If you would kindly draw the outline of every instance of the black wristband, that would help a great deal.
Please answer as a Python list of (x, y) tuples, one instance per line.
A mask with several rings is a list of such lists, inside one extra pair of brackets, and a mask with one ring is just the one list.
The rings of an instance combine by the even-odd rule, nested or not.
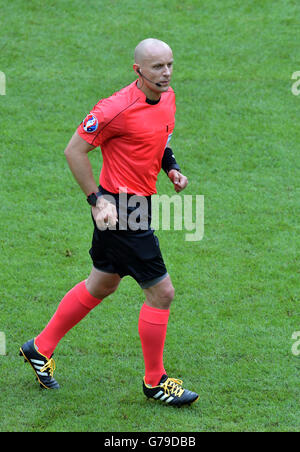
[(166, 146), (162, 160), (162, 168), (166, 173), (167, 174), (173, 169), (180, 171), (180, 168), (176, 161), (175, 157), (171, 148), (167, 147)]
[(90, 205), (94, 207), (96, 206), (98, 197), (100, 197), (102, 193), (101, 192), (97, 192), (97, 193), (94, 192), (90, 194), (87, 197), (87, 201)]

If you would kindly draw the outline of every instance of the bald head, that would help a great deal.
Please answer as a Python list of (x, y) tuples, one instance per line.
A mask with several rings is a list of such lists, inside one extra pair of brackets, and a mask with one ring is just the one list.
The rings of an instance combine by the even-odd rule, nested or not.
[(144, 63), (145, 59), (152, 59), (158, 56), (167, 51), (172, 52), (172, 51), (168, 44), (160, 40), (152, 38), (148, 38), (140, 42), (135, 49), (134, 58), (136, 63), (140, 65)]
[(173, 54), (171, 49), (168, 44), (160, 40), (152, 38), (148, 38), (140, 42), (136, 47), (134, 56), (135, 60), (133, 67), (134, 70), (139, 76), (138, 88), (145, 93), (148, 99), (155, 100), (160, 98), (161, 93), (168, 91), (173, 69)]

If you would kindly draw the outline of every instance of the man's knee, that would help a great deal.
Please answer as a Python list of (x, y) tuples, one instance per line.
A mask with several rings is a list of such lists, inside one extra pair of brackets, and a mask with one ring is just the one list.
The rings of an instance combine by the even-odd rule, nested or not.
[(161, 298), (167, 303), (171, 304), (175, 296), (175, 290), (172, 284), (171, 283), (168, 287), (164, 288), (161, 294)]
[(114, 293), (117, 290), (118, 286), (119, 285), (108, 286), (102, 285), (94, 290), (96, 290), (98, 292), (99, 298), (103, 299)]
[(96, 298), (103, 299), (110, 295), (116, 291), (119, 285), (120, 279), (117, 275), (110, 274), (106, 274), (95, 269), (93, 269), (89, 277), (86, 282), (86, 286), (89, 292)]
[(167, 281), (167, 279), (163, 281), (156, 286), (145, 290), (146, 296), (146, 300), (147, 304), (153, 307), (164, 309), (168, 309), (175, 296), (175, 290), (169, 277)]

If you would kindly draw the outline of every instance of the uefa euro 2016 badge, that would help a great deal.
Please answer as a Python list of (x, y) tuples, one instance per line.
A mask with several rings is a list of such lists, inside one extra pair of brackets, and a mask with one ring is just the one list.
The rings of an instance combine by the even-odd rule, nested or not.
[(96, 131), (98, 127), (98, 121), (96, 117), (92, 114), (88, 114), (84, 120), (83, 123), (83, 127), (86, 132), (91, 133)]

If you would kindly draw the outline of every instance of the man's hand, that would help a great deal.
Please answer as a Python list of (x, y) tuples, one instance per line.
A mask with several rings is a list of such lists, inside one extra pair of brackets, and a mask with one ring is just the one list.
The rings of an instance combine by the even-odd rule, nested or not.
[(98, 229), (101, 230), (105, 230), (108, 228), (114, 228), (118, 220), (117, 215), (117, 211), (115, 205), (107, 200), (106, 200), (104, 196), (100, 196), (97, 200), (97, 205), (94, 207), (92, 207), (92, 213)]
[(169, 170), (168, 176), (174, 185), (174, 188), (177, 193), (181, 192), (184, 188), (185, 189), (188, 184), (188, 180), (187, 177), (182, 174), (178, 171), (174, 169), (170, 171)]

